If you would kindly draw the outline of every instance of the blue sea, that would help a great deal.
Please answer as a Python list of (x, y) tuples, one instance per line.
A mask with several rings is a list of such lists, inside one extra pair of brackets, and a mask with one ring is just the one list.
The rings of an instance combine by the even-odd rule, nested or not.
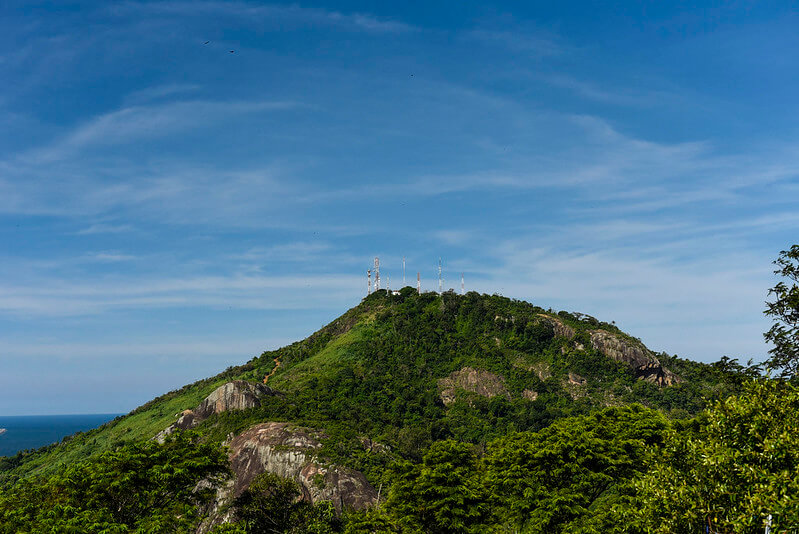
[(56, 415), (34, 416), (0, 416), (0, 428), (7, 431), (0, 434), (0, 456), (12, 456), (22, 450), (39, 448), (59, 441), (63, 438), (80, 431), (86, 431), (97, 427), (122, 414), (88, 414), (84, 415)]

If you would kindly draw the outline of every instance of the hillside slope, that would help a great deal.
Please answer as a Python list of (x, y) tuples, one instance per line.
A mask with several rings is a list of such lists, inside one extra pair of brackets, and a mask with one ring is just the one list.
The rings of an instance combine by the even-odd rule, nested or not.
[(218, 387), (232, 380), (262, 381), (268, 374), (268, 385), (285, 394), (264, 399), (258, 408), (213, 415), (195, 429), (210, 442), (218, 442), (262, 421), (287, 421), (327, 430), (331, 438), (328, 454), (370, 472), (368, 468), (352, 458), (360, 435), (386, 442), (398, 455), (416, 459), (431, 441), (449, 438), (480, 443), (514, 430), (537, 430), (560, 418), (589, 412), (594, 408), (638, 402), (681, 417), (698, 412), (711, 399), (725, 396), (735, 385), (735, 375), (717, 367), (651, 353), (639, 340), (591, 317), (542, 309), (529, 303), (474, 293), (418, 294), (410, 287), (395, 295), (377, 292), (305, 340), (265, 353), (242, 365), (161, 396), (94, 431), (78, 434), (54, 446), (0, 460), (0, 481), (7, 483), (20, 477), (57, 471), (62, 466), (126, 444), (149, 439), (175, 421), (178, 414), (197, 405)]

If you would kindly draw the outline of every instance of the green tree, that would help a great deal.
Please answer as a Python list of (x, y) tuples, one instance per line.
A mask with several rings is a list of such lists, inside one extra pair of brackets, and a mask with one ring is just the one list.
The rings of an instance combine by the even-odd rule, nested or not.
[(301, 494), (298, 484), (292, 480), (286, 479), (274, 474), (267, 472), (257, 476), (247, 489), (234, 501), (237, 519), (244, 524), (247, 533), (258, 534), (274, 534), (288, 532), (299, 522), (302, 507), (305, 503), (299, 501)]
[(788, 285), (783, 281), (778, 282), (773, 288), (769, 290), (769, 294), (775, 297), (774, 301), (766, 303), (767, 307), (764, 313), (775, 320), (773, 326), (764, 335), (765, 339), (775, 345), (770, 351), (771, 357), (767, 362), (768, 367), (782, 371), (785, 376), (795, 376), (799, 367), (799, 285), (799, 245), (794, 245), (788, 250), (781, 251), (779, 256), (773, 263), (779, 267), (773, 272), (789, 280)]
[(766, 516), (772, 515), (775, 532), (799, 529), (799, 388), (782, 381), (764, 380), (752, 382), (741, 396), (728, 398), (719, 402), (709, 411), (696, 432), (671, 433), (648, 473), (637, 482), (638, 496), (635, 503), (620, 514), (619, 523), (631, 525), (630, 532), (664, 533), (701, 531), (708, 525), (715, 532), (762, 533)]
[(491, 490), (495, 515), (522, 532), (604, 532), (603, 519), (622, 499), (625, 489), (635, 475), (647, 468), (651, 445), (661, 442), (668, 423), (662, 413), (635, 405), (627, 407), (611, 408), (590, 415), (560, 420), (542, 431), (511, 434), (490, 444), (486, 457), (486, 478)]
[(233, 503), (237, 524), (242, 527), (247, 534), (273, 534), (292, 533), (315, 534), (329, 534), (341, 531), (341, 523), (333, 506), (328, 500), (315, 505), (303, 500), (299, 485), (294, 481), (269, 472), (265, 472), (257, 476), (250, 485)]
[(397, 477), (388, 500), (388, 506), (398, 523), (412, 532), (445, 533), (483, 532), (481, 526), (488, 516), (485, 492), (481, 482), (477, 457), (471, 445), (451, 440), (435, 442), (423, 457), (422, 464), (418, 465), (402, 462), (396, 469)]
[(388, 516), (384, 509), (378, 508), (370, 508), (357, 512), (353, 512), (347, 516), (344, 532), (346, 534), (399, 534), (401, 531), (394, 521)]
[(0, 494), (0, 533), (39, 532), (53, 532), (110, 533), (135, 531), (158, 533), (168, 533), (190, 530), (198, 520), (197, 505), (208, 499), (211, 493), (196, 490), (199, 480), (220, 481), (229, 474), (227, 456), (219, 446), (199, 443), (193, 433), (180, 433), (171, 437), (162, 445), (149, 441), (126, 446), (102, 454), (90, 460), (67, 467), (60, 472), (45, 479), (24, 479)]

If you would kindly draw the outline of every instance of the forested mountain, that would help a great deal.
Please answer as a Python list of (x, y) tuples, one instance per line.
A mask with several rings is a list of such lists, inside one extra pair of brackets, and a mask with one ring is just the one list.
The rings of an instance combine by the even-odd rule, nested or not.
[[(75, 435), (56, 445), (0, 460), (0, 532), (78, 531), (83, 532), (571, 532), (648, 531), (657, 514), (647, 512), (644, 494), (637, 489), (665, 454), (674, 454), (684, 436), (702, 437), (709, 414), (703, 410), (747, 390), (753, 372), (727, 359), (705, 365), (650, 350), (612, 324), (579, 313), (557, 312), (498, 296), (423, 293), (405, 287), (395, 295), (380, 290), (305, 340), (263, 354), (238, 367), (161, 396), (97, 430)], [(687, 524), (701, 524), (706, 518), (700, 514)]]

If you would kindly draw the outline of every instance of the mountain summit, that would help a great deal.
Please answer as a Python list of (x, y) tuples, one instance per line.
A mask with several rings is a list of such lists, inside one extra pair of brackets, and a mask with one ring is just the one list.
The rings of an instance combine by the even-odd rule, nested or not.
[[(554, 312), (526, 302), (475, 293), (420, 293), (408, 286), (397, 292), (376, 291), (337, 319), (302, 341), (260, 355), (240, 366), (166, 394), (93, 431), (78, 434), (57, 445), (0, 460), (0, 484), (8, 486), (20, 478), (47, 476), (77, 462), (105, 462), (131, 447), (166, 447), (184, 459), (190, 439), (209, 447), (224, 445), (232, 478), (223, 484), (208, 473), (193, 492), (196, 532), (210, 532), (233, 519), (231, 509), (242, 510), (266, 475), (293, 482), (304, 501), (315, 506), (330, 502), (332, 513), (366, 508), (380, 503), (382, 487), (392, 485), (391, 465), (408, 460), (419, 463), (430, 445), (447, 439), (484, 447), (489, 441), (521, 431), (539, 431), (562, 419), (636, 403), (663, 410), (678, 419), (700, 411), (709, 399), (725, 395), (733, 381), (723, 367), (700, 364), (650, 351), (642, 342), (610, 324), (580, 313)], [(204, 498), (195, 497), (202, 487)]]

